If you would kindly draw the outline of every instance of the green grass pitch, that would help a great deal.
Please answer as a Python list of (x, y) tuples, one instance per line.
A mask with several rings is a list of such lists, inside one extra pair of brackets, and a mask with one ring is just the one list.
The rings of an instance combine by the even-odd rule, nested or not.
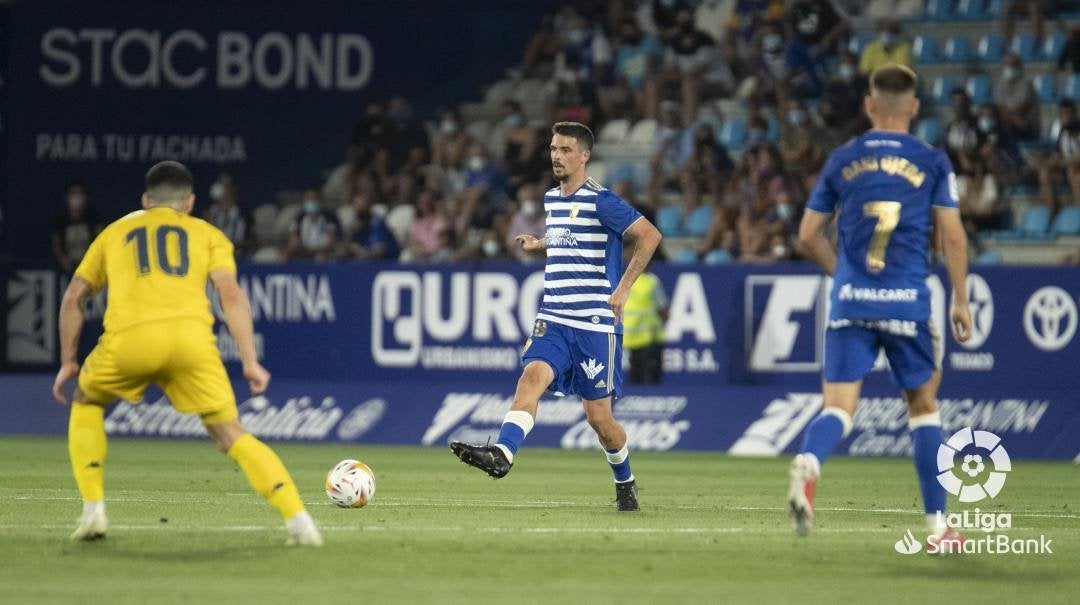
[[(1013, 512), (1012, 538), (1046, 535), (1053, 540), (1054, 555), (960, 555), (947, 558), (896, 554), (892, 545), (908, 527), (920, 534), (922, 516), (910, 460), (830, 459), (818, 498), (818, 528), (807, 540), (793, 536), (782, 508), (787, 459), (740, 459), (712, 454), (634, 452), (643, 510), (638, 515), (615, 512), (610, 472), (600, 453), (523, 449), (510, 477), (496, 482), (461, 464), (444, 448), (274, 444), (294, 475), (327, 541), (322, 549), (289, 549), (278, 515), (248, 488), (243, 476), (207, 442), (111, 439), (106, 478), (111, 532), (103, 543), (71, 544), (66, 541), (81, 508), (67, 464), (65, 441), (54, 438), (0, 438), (0, 602), (7, 603), (586, 603), (951, 603), (1077, 602), (1080, 587), (1080, 467), (1066, 463), (1017, 463), (1000, 495), (981, 509)], [(331, 506), (321, 490), (325, 470), (347, 456), (362, 459), (375, 469), (378, 485), (374, 501), (362, 510), (344, 510)]]

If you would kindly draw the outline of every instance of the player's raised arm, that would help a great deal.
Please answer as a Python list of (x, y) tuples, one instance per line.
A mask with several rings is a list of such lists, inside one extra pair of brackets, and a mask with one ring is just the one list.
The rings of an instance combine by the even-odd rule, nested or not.
[(623, 235), (634, 239), (634, 251), (630, 261), (618, 285), (610, 298), (610, 304), (617, 322), (621, 321), (623, 309), (628, 298), (631, 287), (647, 266), (662, 238), (661, 234), (652, 223), (642, 217), (633, 222)]
[(67, 404), (68, 400), (63, 391), (67, 382), (77, 376), (80, 368), (77, 358), (78, 345), (84, 321), (83, 304), (94, 293), (91, 284), (81, 277), (75, 276), (69, 284), (62, 299), (59, 316), (60, 345), (61, 349), (61, 365), (55, 378), (52, 392), (55, 399), (62, 404)]
[(935, 206), (934, 211), (935, 230), (940, 234), (947, 269), (952, 289), (951, 325), (955, 339), (959, 342), (966, 342), (971, 336), (972, 324), (968, 302), (966, 281), (968, 269), (967, 246), (967, 238), (958, 209), (954, 208)]
[(258, 395), (265, 391), (270, 379), (270, 374), (258, 361), (254, 345), (253, 322), (249, 302), (244, 292), (238, 285), (235, 272), (225, 269), (217, 268), (210, 271), (210, 278), (218, 293), (227, 326), (237, 345), (243, 366), (243, 373), (248, 382), (253, 395)]
[(804, 213), (799, 229), (798, 240), (802, 247), (804, 252), (809, 258), (822, 267), (827, 274), (831, 275), (835, 274), (837, 259), (836, 252), (832, 244), (824, 234), (824, 229), (833, 215), (816, 211), (808, 208)]

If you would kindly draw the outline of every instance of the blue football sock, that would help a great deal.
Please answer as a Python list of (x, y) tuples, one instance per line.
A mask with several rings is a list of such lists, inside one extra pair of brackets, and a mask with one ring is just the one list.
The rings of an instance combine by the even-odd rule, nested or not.
[(625, 444), (621, 449), (605, 449), (608, 462), (613, 472), (616, 483), (625, 483), (634, 479), (630, 466), (630, 462), (628, 449)]
[(914, 463), (918, 477), (928, 522), (939, 513), (944, 513), (946, 505), (946, 491), (937, 479), (937, 453), (943, 440), (939, 412), (910, 418), (909, 423), (914, 451)]
[(501, 449), (512, 464), (515, 454), (534, 424), (534, 417), (524, 410), (515, 410), (507, 413), (502, 424), (496, 446)]
[(827, 408), (810, 423), (805, 435), (800, 452), (812, 454), (817, 458), (819, 464), (823, 464), (831, 454), (838, 443), (850, 432), (852, 424), (851, 417), (844, 411), (838, 408)]

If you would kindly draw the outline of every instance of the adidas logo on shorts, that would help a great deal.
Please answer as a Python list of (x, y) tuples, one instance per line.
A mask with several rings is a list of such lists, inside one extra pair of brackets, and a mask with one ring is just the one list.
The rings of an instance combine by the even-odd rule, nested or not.
[(606, 388), (606, 384), (605, 380), (601, 379), (601, 380), (597, 382), (594, 386), (596, 387), (594, 388)]

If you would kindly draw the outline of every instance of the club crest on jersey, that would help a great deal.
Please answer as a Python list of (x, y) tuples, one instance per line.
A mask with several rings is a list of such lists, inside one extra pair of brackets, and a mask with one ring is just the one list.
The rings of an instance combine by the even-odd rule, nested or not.
[(590, 380), (593, 379), (605, 369), (605, 365), (598, 363), (594, 358), (590, 358), (587, 363), (583, 361), (579, 364)]

